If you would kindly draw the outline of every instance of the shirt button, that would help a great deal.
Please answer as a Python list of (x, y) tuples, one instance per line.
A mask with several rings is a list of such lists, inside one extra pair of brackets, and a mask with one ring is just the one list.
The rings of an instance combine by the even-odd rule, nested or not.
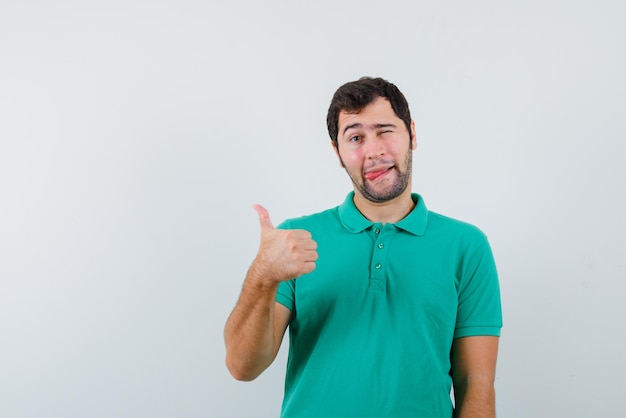
[(382, 264), (378, 263), (377, 263), (375, 267), (376, 269), (380, 269), (382, 266)]
[(374, 232), (377, 234), (381, 233), (380, 232), (380, 229), (378, 228), (374, 228)]
[(383, 243), (379, 243), (378, 246), (379, 249), (383, 249), (384, 248), (384, 244)]

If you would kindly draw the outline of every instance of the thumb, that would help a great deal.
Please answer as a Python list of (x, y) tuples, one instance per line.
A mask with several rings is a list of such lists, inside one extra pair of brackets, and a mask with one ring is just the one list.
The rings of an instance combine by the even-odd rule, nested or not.
[(259, 223), (261, 228), (261, 232), (275, 229), (270, 218), (269, 212), (265, 208), (259, 204), (254, 204), (253, 207), (257, 213), (259, 218)]

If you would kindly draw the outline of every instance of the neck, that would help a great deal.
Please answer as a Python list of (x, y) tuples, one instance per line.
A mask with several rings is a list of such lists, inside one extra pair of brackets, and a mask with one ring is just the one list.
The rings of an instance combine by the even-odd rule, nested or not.
[(358, 210), (370, 221), (383, 224), (388, 223), (395, 223), (406, 217), (415, 207), (415, 203), (412, 199), (410, 185), (402, 194), (391, 200), (379, 203), (370, 201), (365, 198), (357, 191), (355, 191), (354, 199), (354, 203)]

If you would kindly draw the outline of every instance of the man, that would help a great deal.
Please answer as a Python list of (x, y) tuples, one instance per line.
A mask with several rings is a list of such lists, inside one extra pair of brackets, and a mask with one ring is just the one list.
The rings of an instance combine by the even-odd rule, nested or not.
[[(273, 362), (289, 325), (290, 343), (282, 417), (348, 418), (385, 417), (463, 418), (495, 416), (494, 382), (501, 313), (498, 279), (490, 247), (484, 235), (475, 227), (428, 211), (421, 196), (411, 193), (412, 152), (416, 149), (415, 129), (406, 100), (396, 86), (380, 78), (362, 78), (339, 87), (328, 110), (327, 123), (333, 149), (355, 188), (340, 206), (317, 214), (284, 222), (277, 230), (263, 206), (255, 205), (261, 228), (261, 244), (245, 280), (241, 295), (225, 326), (226, 366), (237, 380), (253, 380)], [(449, 393), (454, 386), (454, 409)]]

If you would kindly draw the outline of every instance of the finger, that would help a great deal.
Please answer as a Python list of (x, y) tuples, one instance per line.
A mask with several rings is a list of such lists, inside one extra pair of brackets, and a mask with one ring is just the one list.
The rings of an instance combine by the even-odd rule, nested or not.
[(315, 270), (316, 266), (316, 265), (315, 261), (308, 261), (303, 264), (303, 269), (302, 273), (305, 274), (310, 273)]
[(303, 250), (310, 251), (316, 251), (317, 247), (317, 243), (315, 241), (311, 240), (305, 240), (307, 241), (303, 241), (302, 248)]
[(271, 221), (268, 211), (264, 207), (259, 204), (256, 204), (252, 206), (257, 213), (259, 218), (259, 222), (262, 232), (264, 231), (271, 230), (275, 229)]
[(305, 262), (313, 262), (317, 261), (319, 256), (317, 252), (315, 251), (307, 251), (306, 253), (306, 257)]
[(285, 231), (285, 235), (287, 238), (299, 241), (313, 241), (312, 236), (310, 232), (305, 230), (294, 229), (288, 230), (290, 229), (286, 230)]

